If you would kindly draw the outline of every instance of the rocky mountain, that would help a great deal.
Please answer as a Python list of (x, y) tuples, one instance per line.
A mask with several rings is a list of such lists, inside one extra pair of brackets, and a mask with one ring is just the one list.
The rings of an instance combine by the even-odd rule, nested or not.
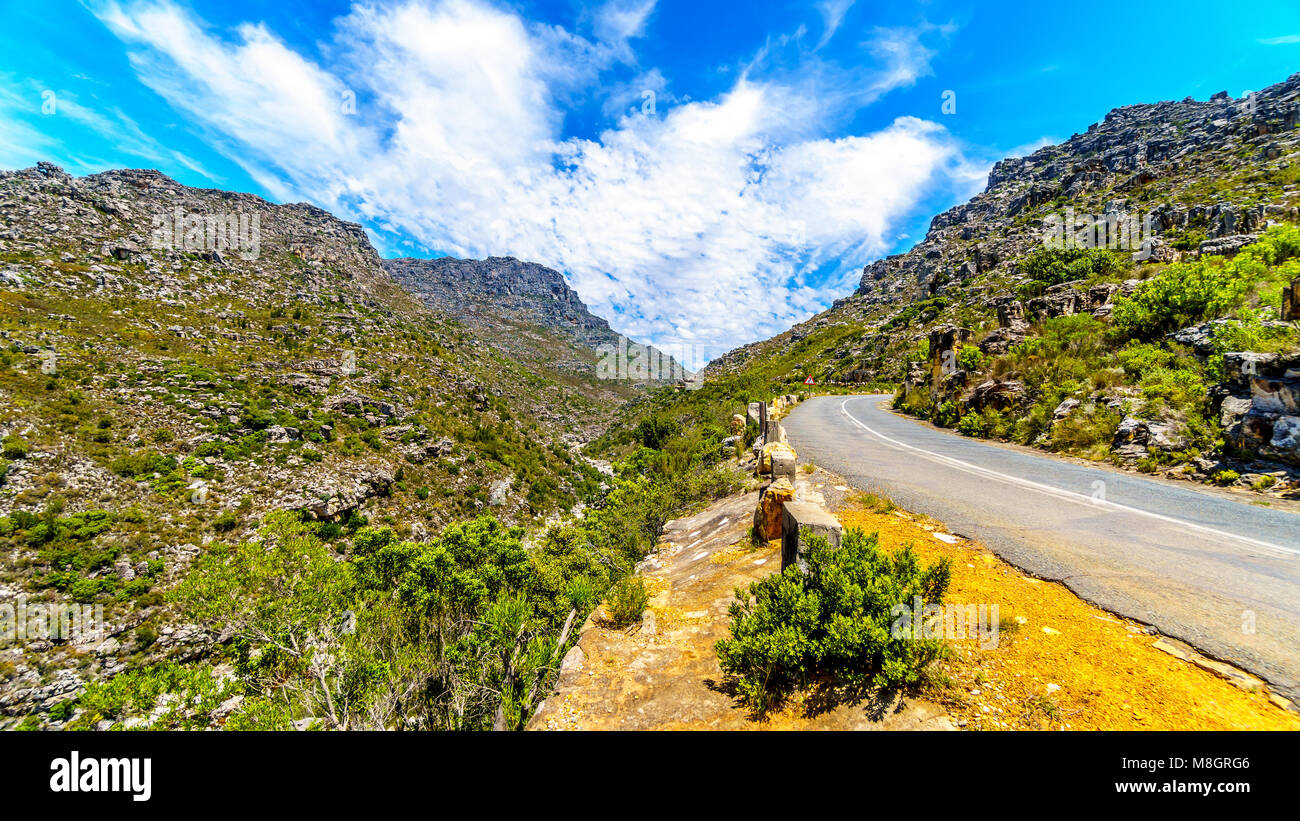
[[(178, 623), (166, 596), (198, 557), (246, 538), (276, 511), (298, 511), (343, 553), (347, 536), (367, 521), (385, 521), (402, 537), (420, 538), (482, 511), (519, 524), (565, 514), (599, 492), (604, 476), (577, 451), (636, 389), (595, 376), (596, 354), (551, 331), (530, 329), (522, 357), (478, 337), (459, 315), (430, 307), (406, 292), (389, 274), (361, 227), (306, 204), (277, 205), (251, 195), (186, 187), (155, 171), (120, 170), (77, 178), (46, 163), (0, 175), (0, 602), (78, 603), (103, 606), (108, 638), (86, 643), (38, 641), (0, 650), (0, 726), (54, 707), (90, 681), (157, 661), (201, 653), (218, 638), (204, 626)], [(573, 316), (594, 334), (608, 329), (563, 288), (555, 316)], [(552, 361), (585, 358), (584, 368), (557, 372)], [(536, 282), (550, 282), (538, 267), (520, 266)]]
[(384, 260), (384, 267), (394, 279), (433, 307), (464, 322), (485, 322), (483, 311), (570, 334), (582, 344), (590, 348), (616, 341), (617, 335), (611, 330), (607, 321), (590, 313), (575, 291), (570, 288), (559, 272), (536, 263), (522, 261), (509, 257), (491, 257), (485, 260), (466, 260), (445, 257), (437, 259), (419, 259), (405, 258)]
[[(590, 350), (635, 344), (611, 329), (606, 320), (591, 313), (560, 272), (533, 262), (525, 262), (509, 257), (493, 257), (483, 260), (444, 258), (433, 259), (391, 258), (382, 263), (394, 279), (436, 311), (451, 316), (472, 329), (475, 336), (512, 351), (520, 346), (519, 331), (537, 328)], [(659, 379), (645, 380), (649, 383), (674, 381), (690, 375), (673, 360), (650, 346), (646, 346), (646, 353), (664, 362)], [(555, 368), (590, 368), (587, 350), (554, 360)]]
[[(813, 374), (819, 381), (903, 389), (901, 408), (968, 433), (1011, 439), (1163, 473), (1282, 493), (1300, 488), (1292, 465), (1300, 465), (1300, 443), (1292, 436), (1296, 337), (1291, 281), (1298, 274), (1284, 227), (1300, 219), (1300, 79), (1299, 75), (1238, 100), (1221, 91), (1206, 101), (1186, 100), (1124, 106), (1064, 142), (995, 164), (983, 193), (933, 218), (926, 237), (909, 251), (867, 264), (856, 292), (781, 335), (737, 349), (708, 365), (705, 380), (743, 379), (755, 371), (769, 372), (783, 385)], [(1225, 370), (1225, 355), (1245, 351), (1264, 356), (1227, 358), (1231, 367), (1264, 361), (1267, 369), (1243, 375)]]

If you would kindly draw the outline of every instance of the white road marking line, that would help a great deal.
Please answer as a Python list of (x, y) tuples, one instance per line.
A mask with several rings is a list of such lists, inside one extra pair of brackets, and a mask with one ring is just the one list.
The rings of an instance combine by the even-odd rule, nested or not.
[(1208, 534), (1241, 542), (1290, 555), (1300, 555), (1300, 550), (1281, 546), (1197, 524), (1166, 515), (1128, 506), (1076, 492), (1062, 489), (996, 471), (904, 443), (880, 433), (859, 420), (848, 411), (846, 398), (841, 403), (840, 412), (857, 426), (885, 442), (920, 455), (924, 458), (976, 475), (998, 480), (1094, 508), (1111, 508), (1115, 510), (1144, 516)]

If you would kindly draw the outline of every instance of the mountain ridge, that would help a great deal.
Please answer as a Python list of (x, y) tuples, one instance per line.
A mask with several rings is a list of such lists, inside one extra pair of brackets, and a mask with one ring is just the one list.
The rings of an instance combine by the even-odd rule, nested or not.
[[(514, 343), (513, 331), (502, 331), (520, 323), (539, 327), (573, 339), (581, 346), (606, 356), (609, 351), (640, 344), (613, 330), (606, 319), (592, 313), (561, 272), (540, 264), (506, 256), (494, 256), (481, 260), (445, 256), (438, 258), (389, 258), (382, 263), (393, 279), (429, 306), (474, 328), (477, 335), (509, 349)], [(634, 380), (643, 385), (679, 381), (692, 376), (676, 359), (650, 345), (642, 345), (646, 359), (662, 364), (654, 378)], [(560, 367), (585, 367), (585, 360), (558, 362)]]
[[(1169, 182), (1205, 180), (1199, 190), (1180, 193), (1215, 195), (1213, 182), (1223, 171), (1214, 164), (1230, 152), (1250, 147), (1258, 164), (1237, 156), (1232, 167), (1284, 166), (1297, 147), (1296, 125), (1300, 123), (1300, 76), (1299, 72), (1246, 98), (1234, 99), (1221, 91), (1203, 103), (1190, 99), (1118, 106), (1083, 132), (1023, 157), (1008, 157), (994, 164), (983, 192), (932, 217), (926, 236), (910, 249), (866, 263), (858, 288), (825, 310), (779, 334), (738, 347), (710, 362), (703, 372), (708, 377), (735, 370), (755, 354), (778, 344), (796, 342), (811, 332), (845, 320), (860, 321), (895, 302), (902, 308), (971, 285), (979, 287), (995, 269), (1015, 281), (1019, 272), (1001, 263), (1021, 257), (1041, 242), (1042, 214), (1046, 206), (1087, 205), (1093, 214), (1151, 203), (1162, 179)], [(1204, 240), (1256, 231), (1271, 218), (1298, 219), (1300, 198), (1292, 189), (1281, 203), (1171, 202), (1147, 209), (1155, 222), (1154, 261), (1177, 259), (1173, 235), (1199, 232)], [(860, 361), (821, 375), (829, 379), (870, 364)], [(880, 361), (863, 350), (859, 349), (858, 360)], [(901, 382), (902, 371), (895, 368), (892, 374)], [(884, 376), (891, 369), (873, 365)]]

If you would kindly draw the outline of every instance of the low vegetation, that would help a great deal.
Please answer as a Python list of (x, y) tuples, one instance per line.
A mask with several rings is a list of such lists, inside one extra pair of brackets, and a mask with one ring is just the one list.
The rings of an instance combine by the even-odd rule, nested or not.
[(951, 566), (946, 559), (923, 568), (910, 547), (891, 554), (880, 549), (876, 535), (850, 528), (838, 550), (831, 549), (824, 537), (809, 536), (809, 572), (806, 576), (793, 567), (753, 583), (748, 590), (736, 590), (737, 601), (731, 605), (731, 638), (719, 641), (716, 648), (723, 671), (729, 676), (738, 696), (761, 715), (796, 689), (827, 678), (831, 683), (880, 688), (916, 687), (924, 682), (931, 663), (946, 651), (942, 638), (913, 637), (912, 632), (895, 630), (902, 613), (911, 614), (918, 598), (922, 604), (940, 604), (949, 582)]
[[(1124, 415), (1172, 422), (1181, 446), (1152, 456), (1153, 463), (1176, 463), (1225, 447), (1222, 427), (1213, 411), (1209, 387), (1228, 378), (1223, 355), (1230, 351), (1280, 351), (1300, 346), (1297, 328), (1267, 321), (1283, 284), (1300, 275), (1300, 228), (1288, 225), (1273, 228), (1232, 258), (1212, 257), (1167, 265), (1138, 285), (1130, 296), (1117, 296), (1108, 322), (1084, 313), (1047, 319), (1034, 326), (1026, 339), (1001, 356), (983, 357), (973, 345), (958, 350), (959, 367), (968, 371), (968, 385), (987, 379), (1015, 380), (1024, 387), (1023, 397), (1015, 410), (973, 409), (951, 400), (934, 404), (925, 390), (898, 394), (894, 407), (970, 436), (1002, 439), (1095, 459), (1110, 459), (1112, 442)], [(1176, 330), (1221, 318), (1208, 339), (1208, 355), (1167, 337)], [(1047, 282), (1074, 276), (1073, 263), (1049, 253), (1035, 253), (1033, 269)], [(1056, 410), (1070, 398), (1079, 404), (1058, 419)], [(1104, 277), (1109, 265), (1090, 264), (1096, 274)]]

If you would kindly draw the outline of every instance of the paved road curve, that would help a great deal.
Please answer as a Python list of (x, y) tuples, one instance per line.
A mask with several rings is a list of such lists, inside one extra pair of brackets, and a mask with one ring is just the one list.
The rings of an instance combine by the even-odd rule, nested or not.
[(981, 541), (1009, 561), (1039, 577), (1062, 581), (1078, 594), (1108, 610), (1139, 620), (1258, 675), (1294, 700), (1300, 697), (1300, 515), (1237, 500), (1217, 491), (1100, 468), (966, 438), (891, 413), (888, 396), (816, 397), (797, 407), (783, 422), (790, 442), (801, 456), (845, 477), (853, 485), (889, 496), (905, 508), (941, 519), (956, 533)]

